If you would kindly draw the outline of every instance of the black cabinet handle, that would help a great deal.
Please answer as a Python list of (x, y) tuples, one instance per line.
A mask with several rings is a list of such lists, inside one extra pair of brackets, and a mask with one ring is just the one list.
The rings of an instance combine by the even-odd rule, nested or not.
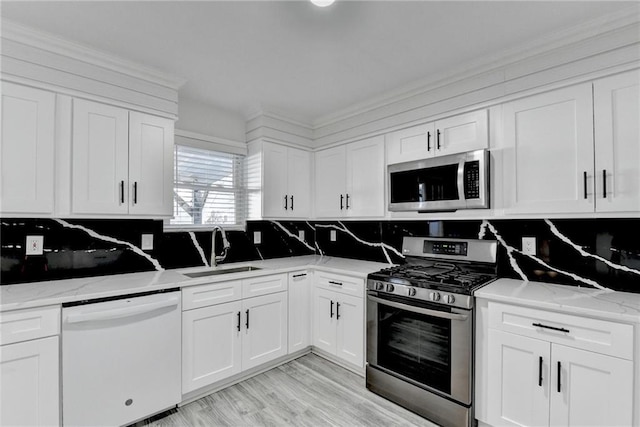
[(603, 169), (603, 198), (607, 198), (607, 189), (606, 184), (607, 178), (606, 169)]
[(307, 276), (307, 273), (302, 273), (300, 274), (296, 274), (291, 277), (295, 278)]
[(350, 198), (349, 194), (346, 194), (346, 209), (349, 209), (350, 208), (349, 203), (349, 198)]
[(328, 281), (329, 284), (338, 285), (336, 286), (341, 286), (343, 285), (342, 282), (330, 281)]
[(340, 306), (340, 303), (338, 302), (336, 302), (336, 319), (339, 320), (340, 318), (339, 310)]
[(241, 313), (239, 310), (237, 313), (237, 331), (240, 332), (241, 330)]
[(561, 363), (559, 360), (557, 363), (557, 392), (560, 393), (561, 391)]
[(542, 372), (543, 358), (541, 355), (539, 358), (539, 372), (538, 385), (541, 386), (542, 386), (543, 377), (542, 376)]
[(123, 179), (120, 183), (120, 194), (121, 204), (124, 203), (124, 181)]
[(330, 318), (334, 317), (333, 316), (333, 305), (334, 303), (331, 299), (330, 306)]
[(290, 197), (290, 208), (293, 212), (294, 208), (294, 198), (292, 194)]
[(344, 208), (343, 199), (344, 201), (344, 197), (341, 193), (340, 198), (340, 209), (343, 210)]
[(245, 324), (247, 331), (249, 328), (249, 309), (247, 309), (246, 312), (246, 324)]
[(441, 132), (438, 128), (437, 133), (437, 149), (439, 150), (441, 149), (440, 138)]
[(583, 173), (583, 179), (584, 195), (584, 199), (587, 199), (587, 173), (585, 170)]
[(137, 204), (137, 182), (134, 182), (133, 187), (134, 192), (133, 197), (133, 203), (136, 204)]
[(571, 332), (569, 330), (565, 328), (561, 328), (555, 327), (550, 326), (539, 323), (532, 323), (532, 326), (548, 329), (563, 332), (567, 333)]
[(430, 132), (427, 132), (427, 150), (429, 153), (430, 149), (430, 139), (431, 135)]
[(288, 210), (288, 198), (286, 194), (284, 197), (284, 209), (287, 210)]

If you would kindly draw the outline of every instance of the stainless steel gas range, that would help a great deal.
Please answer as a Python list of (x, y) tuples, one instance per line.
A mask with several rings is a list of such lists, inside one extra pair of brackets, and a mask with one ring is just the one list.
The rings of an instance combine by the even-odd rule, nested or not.
[(445, 427), (471, 426), (473, 422), (473, 367), (474, 345), (473, 334), (474, 312), (473, 291), (496, 279), (496, 241), (490, 241), (423, 237), (404, 237), (403, 251), (408, 263), (369, 274), (367, 282), (367, 356), (366, 379), (367, 388)]

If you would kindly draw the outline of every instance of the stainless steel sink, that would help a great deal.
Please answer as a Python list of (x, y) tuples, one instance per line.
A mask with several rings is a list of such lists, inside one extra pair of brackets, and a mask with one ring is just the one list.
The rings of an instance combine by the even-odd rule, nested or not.
[(244, 266), (242, 267), (238, 267), (216, 270), (211, 270), (199, 272), (189, 273), (184, 273), (184, 275), (193, 278), (203, 277), (216, 275), (227, 274), (242, 272), (246, 272), (251, 271), (260, 270), (262, 269), (257, 267), (251, 266)]

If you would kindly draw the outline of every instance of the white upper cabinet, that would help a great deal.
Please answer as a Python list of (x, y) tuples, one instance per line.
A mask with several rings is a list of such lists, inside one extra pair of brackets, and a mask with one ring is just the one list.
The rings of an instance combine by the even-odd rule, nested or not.
[(131, 214), (153, 216), (168, 216), (172, 214), (173, 162), (173, 121), (98, 103), (76, 99), (73, 103), (72, 170), (72, 214)]
[(325, 150), (318, 151), (315, 156), (315, 196), (316, 216), (320, 218), (335, 217), (382, 217), (384, 213), (384, 140), (383, 136), (379, 136)]
[(1, 202), (0, 207), (2, 214), (52, 214), (54, 209), (54, 145), (55, 123), (55, 94), (45, 91), (8, 83), (2, 81), (2, 116), (1, 120), (2, 138), (0, 146), (1, 190)]
[(595, 202), (596, 212), (640, 212), (640, 71), (634, 71), (594, 81), (595, 156), (595, 179), (596, 185)]
[(129, 112), (129, 190), (131, 195), (129, 199), (129, 214), (173, 216), (173, 175), (174, 135), (174, 122), (160, 117), (134, 112)]
[(263, 217), (281, 217), (306, 218), (310, 216), (311, 210), (311, 152), (268, 142), (262, 142), (263, 170), (262, 196), (263, 200)]
[(504, 179), (505, 199), (508, 213), (564, 213), (593, 212), (594, 201), (593, 150), (593, 116), (591, 84), (582, 84), (517, 100), (503, 105), (504, 155)]
[(387, 156), (387, 163), (392, 164), (438, 156), (488, 148), (488, 119), (487, 110), (480, 110), (405, 129), (391, 133), (386, 136)]

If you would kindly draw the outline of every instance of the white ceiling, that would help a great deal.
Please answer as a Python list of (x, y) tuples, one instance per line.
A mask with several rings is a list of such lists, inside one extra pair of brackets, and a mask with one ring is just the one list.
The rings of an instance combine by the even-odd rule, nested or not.
[(327, 8), (318, 8), (305, 1), (184, 1), (22, 2), (2, 1), (1, 16), (187, 79), (180, 92), (181, 96), (247, 116), (259, 110), (275, 112), (310, 123), (315, 123), (347, 107), (432, 76), (438, 76), (532, 41), (634, 5), (639, 2), (589, 1), (339, 1)]

